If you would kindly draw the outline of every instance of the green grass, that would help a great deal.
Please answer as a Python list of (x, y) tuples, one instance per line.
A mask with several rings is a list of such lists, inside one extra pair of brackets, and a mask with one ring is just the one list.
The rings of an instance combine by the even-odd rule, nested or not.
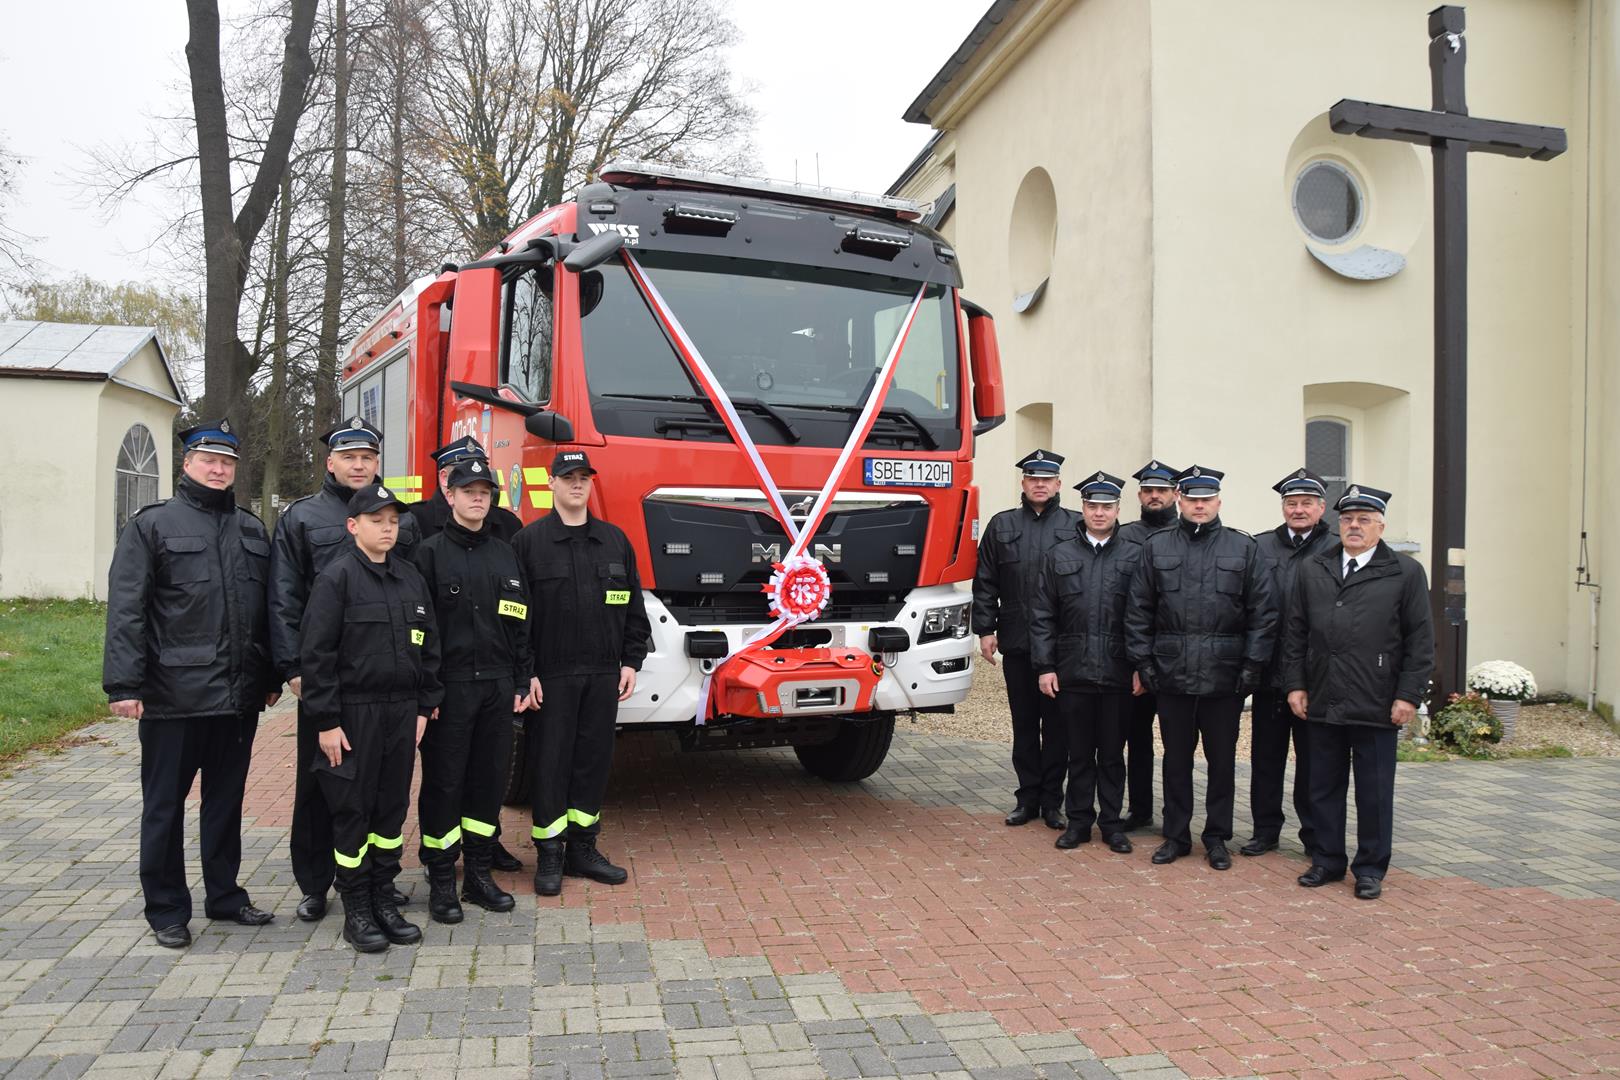
[(101, 687), (101, 667), (106, 605), (90, 601), (13, 600), (0, 602), (0, 762), (29, 749), (51, 744), (80, 726), (107, 717), (106, 699)]
[(1500, 759), (1527, 759), (1570, 758), (1574, 757), (1573, 752), (1567, 747), (1560, 745), (1519, 748), (1496, 748), (1493, 757)]

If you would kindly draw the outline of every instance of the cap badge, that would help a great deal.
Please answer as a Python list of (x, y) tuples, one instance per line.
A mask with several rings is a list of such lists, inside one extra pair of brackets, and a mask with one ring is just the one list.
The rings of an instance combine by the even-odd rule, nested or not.
[(1148, 468), (1151, 470), (1157, 470), (1161, 468), (1160, 464), (1155, 460), (1151, 461)]
[(1105, 474), (1101, 471), (1096, 475), (1095, 480), (1098, 482), (1102, 482), (1105, 478)]
[(389, 491), (384, 486), (378, 486), (377, 493), (378, 497), (383, 498), (390, 498), (392, 497)]
[(1301, 479), (1305, 479), (1307, 476), (1306, 470), (1300, 469), (1295, 473), (1296, 478)]
[(219, 426), (219, 430), (225, 434), (230, 434), (231, 432), (230, 426), (227, 420), (222, 420)]
[(1034, 456), (1034, 460), (1041, 461), (1045, 461), (1044, 452), (1038, 449)]
[(483, 472), (481, 464), (475, 461), (470, 467), (470, 471), (476, 473)]
[(365, 422), (359, 417), (355, 417), (351, 421), (349, 425), (351, 429), (358, 430), (362, 428)]
[(1196, 478), (1202, 477), (1203, 474), (1201, 468), (1195, 466), (1192, 471), (1192, 476)]
[(1359, 497), (1361, 494), (1358, 487), (1352, 485), (1347, 494), (1352, 497)]

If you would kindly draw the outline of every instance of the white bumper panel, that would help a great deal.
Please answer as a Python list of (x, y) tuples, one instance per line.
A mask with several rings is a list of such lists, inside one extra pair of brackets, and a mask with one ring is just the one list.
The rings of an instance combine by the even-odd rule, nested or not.
[[(875, 696), (878, 710), (895, 711), (958, 703), (965, 698), (972, 683), (977, 641), (971, 635), (915, 645), (926, 609), (969, 602), (970, 592), (954, 585), (914, 588), (895, 620), (878, 624), (864, 623), (814, 622), (805, 626), (832, 631), (832, 647), (847, 645), (865, 649), (872, 625), (902, 626), (915, 642), (910, 649), (892, 657), (894, 663), (887, 665)], [(686, 656), (686, 632), (696, 630), (724, 632), (733, 651), (762, 627), (751, 624), (713, 625), (680, 625), (654, 594), (643, 592), (652, 631), (651, 649), (638, 677), (635, 693), (618, 708), (619, 725), (691, 722), (696, 715), (699, 689), (704, 674), (701, 662)], [(934, 662), (966, 657), (964, 669), (944, 674), (934, 671)]]

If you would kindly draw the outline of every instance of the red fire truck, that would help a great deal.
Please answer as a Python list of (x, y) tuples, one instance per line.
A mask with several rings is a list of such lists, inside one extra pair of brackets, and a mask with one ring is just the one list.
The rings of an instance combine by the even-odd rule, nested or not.
[[(431, 497), (437, 481), (429, 451), (469, 433), (485, 445), (502, 485), (501, 503), (531, 521), (551, 507), (546, 468), (558, 446), (586, 447), (598, 472), (591, 512), (624, 528), (636, 550), (653, 635), (633, 697), (618, 711), (621, 730), (677, 727), (689, 749), (792, 745), (808, 770), (835, 781), (869, 777), (887, 754), (897, 713), (950, 710), (968, 693), (975, 651), (968, 618), (980, 512), (973, 474), (973, 439), (1004, 419), (1000, 364), (992, 318), (962, 297), (955, 252), (908, 200), (714, 175), (660, 165), (611, 165), (569, 200), (534, 217), (484, 257), (415, 281), (350, 345), (342, 366), (343, 406), (384, 430), (383, 478), (412, 498)], [(796, 522), (802, 522), (848, 440), (905, 316), (916, 309), (880, 413), (848, 464), (806, 553), (820, 560), (833, 584), (829, 604), (815, 620), (792, 628), (763, 651), (726, 660), (770, 619), (763, 587), (790, 544), (771, 502), (632, 270), (632, 258), (722, 384)], [(707, 677), (715, 708), (698, 723), (699, 696)], [(507, 797), (518, 802), (527, 786), (519, 765)]]

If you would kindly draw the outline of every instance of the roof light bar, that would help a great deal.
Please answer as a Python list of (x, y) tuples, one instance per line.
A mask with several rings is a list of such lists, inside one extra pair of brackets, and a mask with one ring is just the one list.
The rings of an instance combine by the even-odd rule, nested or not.
[(782, 197), (797, 201), (865, 208), (893, 213), (901, 220), (912, 221), (923, 217), (921, 206), (912, 200), (849, 190), (753, 177), (714, 173), (657, 163), (631, 161), (607, 163), (597, 174), (603, 181), (614, 184), (633, 184), (637, 181), (659, 181), (688, 184)]

